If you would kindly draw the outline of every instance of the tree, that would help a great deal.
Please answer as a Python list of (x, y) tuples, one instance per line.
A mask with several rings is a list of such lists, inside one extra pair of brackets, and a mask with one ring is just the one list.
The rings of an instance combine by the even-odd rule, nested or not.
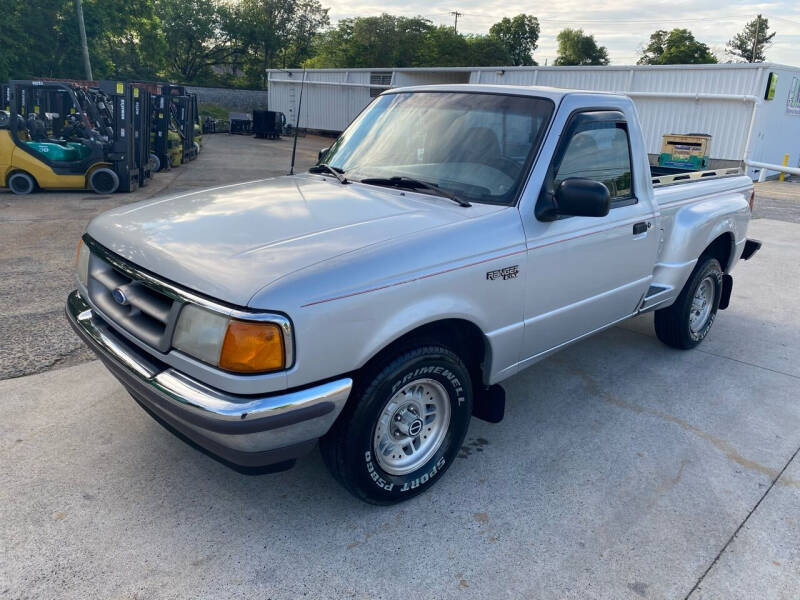
[(501, 41), (505, 47), (513, 65), (537, 65), (533, 57), (533, 53), (536, 49), (540, 33), (540, 26), (537, 18), (523, 13), (510, 19), (506, 17), (490, 27), (489, 35)]
[(726, 52), (730, 55), (742, 60), (744, 62), (764, 62), (766, 59), (765, 53), (766, 47), (773, 43), (773, 39), (776, 33), (769, 33), (769, 26), (768, 19), (758, 15), (754, 20), (747, 23), (743, 31), (737, 34), (727, 43)]
[(504, 43), (496, 37), (489, 35), (462, 35), (449, 26), (434, 26), (432, 22), (422, 17), (408, 18), (384, 14), (379, 16), (343, 19), (335, 27), (317, 36), (313, 45), (313, 57), (304, 62), (305, 66), (315, 68), (376, 67), (380, 68), (401, 67), (492, 65), (510, 64), (511, 60)]
[(150, 80), (158, 78), (163, 73), (166, 53), (166, 43), (161, 23), (156, 13), (155, 0), (90, 0), (84, 3), (84, 11), (90, 55), (93, 67), (93, 75), (98, 78), (114, 78), (140, 80)]
[[(307, 62), (306, 66), (318, 68), (336, 67), (406, 67), (425, 66), (427, 61), (437, 54), (431, 47), (430, 41), (435, 28), (432, 22), (422, 17), (398, 17), (384, 13), (380, 16), (343, 19), (339, 21), (336, 27), (320, 35), (315, 45), (315, 56)], [(437, 32), (435, 36), (443, 38), (447, 35), (443, 32)]]
[[(16, 78), (52, 77), (82, 79), (85, 75), (81, 64), (76, 12), (74, 0), (38, 0), (35, 10), (23, 0), (5, 0), (3, 7), (4, 20), (0, 32), (0, 81)], [(154, 0), (85, 0), (83, 9), (94, 76), (100, 78), (153, 79), (163, 72), (165, 47), (159, 19), (155, 15)]]
[(559, 66), (590, 65), (609, 65), (608, 53), (606, 47), (597, 45), (593, 35), (586, 35), (582, 29), (575, 29), (565, 28), (557, 35), (558, 49), (558, 55), (553, 64)]
[(304, 61), (311, 57), (313, 40), (320, 31), (329, 25), (329, 9), (323, 7), (318, 0), (298, 0), (293, 21), (289, 25), (288, 45), (284, 48), (282, 61), (284, 68), (301, 66)]
[(718, 63), (717, 59), (706, 44), (697, 41), (688, 29), (675, 28), (668, 32), (664, 30), (656, 30), (650, 37), (649, 44), (643, 49), (641, 58), (638, 60), (638, 64), (664, 65), (669, 64), (695, 64)]
[(272, 68), (281, 68), (300, 65), (311, 53), (314, 37), (329, 23), (328, 10), (323, 8), (318, 0), (241, 0), (240, 4), (232, 4), (230, 9), (233, 16), (232, 20), (235, 30), (230, 32), (228, 37), (246, 50), (244, 69), (247, 83), (266, 85), (266, 70)]
[(512, 59), (505, 44), (496, 37), (489, 35), (466, 35), (465, 38), (467, 42), (469, 54), (465, 66), (494, 66), (507, 65), (512, 63)]
[(164, 34), (168, 48), (168, 76), (182, 82), (189, 83), (210, 78), (212, 66), (218, 65), (230, 59), (230, 55), (222, 38), (220, 30), (222, 15), (215, 0), (158, 0), (157, 13), (161, 20)]

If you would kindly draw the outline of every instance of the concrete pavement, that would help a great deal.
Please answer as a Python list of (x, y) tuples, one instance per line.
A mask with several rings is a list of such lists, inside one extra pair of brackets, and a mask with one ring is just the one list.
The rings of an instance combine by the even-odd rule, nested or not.
[(754, 259), (737, 267), (731, 308), (720, 314), (708, 339), (696, 351), (682, 352), (663, 347), (653, 336), (649, 317), (640, 317), (569, 348), (507, 381), (507, 419), (495, 426), (473, 419), (461, 457), (431, 491), (398, 507), (378, 508), (356, 502), (332, 481), (316, 452), (282, 474), (248, 477), (227, 469), (168, 434), (136, 405), (97, 361), (0, 382), (4, 412), (0, 424), (0, 597), (17, 598), (612, 598), (796, 598), (799, 587), (800, 467), (796, 454), (800, 444), (800, 326), (796, 314), (800, 252), (800, 225), (763, 219), (752, 222), (750, 234), (766, 244)]

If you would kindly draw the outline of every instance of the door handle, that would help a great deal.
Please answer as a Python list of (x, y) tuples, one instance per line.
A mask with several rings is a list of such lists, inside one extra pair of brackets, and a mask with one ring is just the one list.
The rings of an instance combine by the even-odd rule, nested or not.
[(638, 222), (633, 225), (633, 235), (637, 235), (642, 234), (647, 232), (650, 227), (650, 223), (644, 222)]

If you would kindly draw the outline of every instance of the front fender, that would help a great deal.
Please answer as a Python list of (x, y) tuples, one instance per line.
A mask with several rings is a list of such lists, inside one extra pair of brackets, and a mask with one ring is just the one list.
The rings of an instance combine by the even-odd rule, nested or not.
[(466, 298), (440, 294), (429, 297), (423, 298), (405, 306), (399, 311), (393, 314), (376, 329), (370, 333), (358, 355), (357, 363), (360, 368), (384, 348), (405, 335), (419, 328), (441, 321), (455, 319), (468, 322), (477, 327), (482, 333), (487, 351), (491, 357), (493, 351), (491, 340), (485, 334), (487, 324), (480, 314), (480, 308), (469, 302)]

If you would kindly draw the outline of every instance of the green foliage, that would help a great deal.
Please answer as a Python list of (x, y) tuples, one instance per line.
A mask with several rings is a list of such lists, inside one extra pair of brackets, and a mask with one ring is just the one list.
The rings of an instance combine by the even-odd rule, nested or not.
[[(177, 83), (239, 87), (265, 87), (267, 69), (300, 67), (379, 68), (404, 67), (533, 65), (540, 32), (539, 21), (532, 15), (521, 14), (497, 21), (487, 35), (459, 34), (450, 26), (438, 26), (424, 17), (407, 17), (384, 14), (376, 16), (344, 19), (331, 28), (328, 13), (319, 0), (83, 0), (83, 10), (94, 79), (169, 80)], [(0, 81), (16, 78), (54, 77), (84, 79), (75, 0), (37, 0), (35, 10), (26, 0), (3, 0), (3, 25), (0, 29)], [(582, 36), (594, 46), (588, 51), (573, 52), (578, 58), (562, 64), (608, 64), (605, 48), (597, 48), (592, 36)]]
[[(84, 79), (75, 5), (74, 0), (39, 0), (34, 7), (22, 0), (4, 0), (3, 23), (0, 32), (0, 81), (13, 78), (56, 77)], [(159, 20), (155, 17), (153, 0), (84, 0), (83, 8), (94, 78), (152, 79), (161, 73), (165, 46)]]
[(201, 118), (210, 117), (213, 119), (228, 119), (229, 111), (225, 108), (215, 104), (209, 103), (200, 103), (198, 106), (198, 113)]
[(506, 44), (501, 40), (490, 35), (486, 36), (482, 35), (466, 35), (469, 51), (469, 57), (464, 66), (502, 66), (510, 64), (512, 60)]
[[(163, 71), (166, 46), (161, 23), (157, 17), (154, 0), (84, 0), (83, 8), (94, 78), (111, 78), (149, 80), (157, 78)], [(71, 60), (82, 70), (80, 51), (76, 48), (77, 54), (71, 56)], [(77, 19), (72, 10), (72, 26), (77, 28)], [(79, 45), (76, 38), (74, 44)], [(73, 1), (66, 4), (73, 5)]]
[(593, 35), (586, 35), (582, 29), (575, 29), (565, 28), (557, 35), (558, 49), (558, 55), (553, 64), (559, 66), (588, 65), (609, 65), (609, 60), (606, 47), (597, 45)]
[(649, 43), (644, 49), (637, 64), (665, 65), (670, 64), (697, 64), (718, 63), (717, 59), (706, 44), (697, 41), (688, 29), (675, 28), (668, 32), (664, 30), (658, 30), (651, 34)]
[(505, 47), (508, 54), (511, 58), (511, 64), (515, 66), (522, 65), (537, 65), (533, 57), (533, 53), (536, 49), (540, 31), (540, 26), (537, 18), (523, 13), (511, 18), (505, 17), (490, 28), (489, 35), (501, 41)]
[(277, 68), (298, 67), (310, 55), (312, 43), (316, 34), (329, 24), (328, 9), (323, 8), (318, 0), (243, 0), (237, 5), (232, 5), (231, 16), (227, 27), (231, 40), (237, 40), (241, 47), (245, 60), (240, 62), (246, 81), (251, 85), (257, 81), (262, 86), (266, 86), (266, 69)]
[(727, 43), (726, 52), (730, 55), (744, 62), (764, 62), (766, 59), (765, 52), (767, 47), (773, 43), (773, 39), (776, 34), (775, 32), (769, 33), (769, 26), (768, 19), (758, 15), (756, 19), (747, 23), (743, 31), (737, 34)]
[(344, 19), (339, 22), (336, 27), (319, 36), (315, 48), (315, 55), (306, 65), (312, 67), (408, 67), (419, 66), (423, 63), (425, 54), (430, 52), (428, 37), (435, 28), (430, 21), (421, 17), (400, 17), (384, 13), (380, 16)]
[(507, 65), (512, 59), (504, 42), (495, 36), (461, 35), (449, 26), (436, 26), (429, 20), (422, 17), (400, 17), (386, 14), (380, 16), (343, 19), (333, 28), (319, 35), (313, 45), (313, 56), (304, 63), (307, 68), (340, 68), (452, 66), (487, 65)]

